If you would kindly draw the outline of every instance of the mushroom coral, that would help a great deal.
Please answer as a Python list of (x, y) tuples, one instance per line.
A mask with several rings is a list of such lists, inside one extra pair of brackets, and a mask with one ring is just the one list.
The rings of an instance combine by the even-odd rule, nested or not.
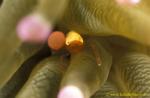
[[(149, 8), (150, 0), (142, 0), (135, 4), (130, 0), (53, 0), (1, 0), (0, 15), (0, 46), (1, 44), (0, 53), (0, 98), (73, 98), (123, 98), (121, 97), (130, 98), (150, 98), (150, 67), (149, 46), (150, 44), (149, 35), (150, 29)], [(83, 37), (83, 48), (73, 53), (72, 50), (78, 48), (78, 45), (68, 49), (66, 46), (56, 51), (52, 49), (48, 48), (47, 41), (48, 36), (52, 36), (50, 31), (62, 31), (65, 35), (72, 30), (77, 32)], [(21, 20), (29, 16), (33, 16), (33, 23), (30, 24), (31, 21), (25, 22), (28, 27), (22, 30), (29, 34), (30, 40), (24, 40), (17, 35), (23, 33), (16, 30)], [(43, 23), (48, 23), (47, 26), (51, 28), (42, 43), (34, 43), (39, 41), (44, 31), (40, 33), (39, 26)], [(33, 29), (34, 35), (30, 34)], [(35, 18), (35, 16), (40, 16), (40, 18)], [(35, 21), (36, 25), (33, 25)]]

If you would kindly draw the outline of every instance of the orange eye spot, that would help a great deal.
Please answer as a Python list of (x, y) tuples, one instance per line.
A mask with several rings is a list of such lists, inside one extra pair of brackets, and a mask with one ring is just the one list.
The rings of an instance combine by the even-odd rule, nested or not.
[(80, 36), (81, 35), (76, 32), (72, 31), (68, 33), (66, 39), (66, 46), (69, 52), (74, 53), (76, 53), (80, 51), (83, 47), (83, 38)]
[(48, 45), (51, 49), (56, 50), (56, 51), (61, 49), (65, 44), (65, 36), (63, 32), (57, 31), (55, 32), (54, 32), (49, 36), (48, 41)]

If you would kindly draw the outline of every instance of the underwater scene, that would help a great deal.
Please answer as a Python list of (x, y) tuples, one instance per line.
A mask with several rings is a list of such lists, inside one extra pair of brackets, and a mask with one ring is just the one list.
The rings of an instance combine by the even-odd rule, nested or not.
[(150, 98), (150, 0), (0, 0), (0, 98)]

